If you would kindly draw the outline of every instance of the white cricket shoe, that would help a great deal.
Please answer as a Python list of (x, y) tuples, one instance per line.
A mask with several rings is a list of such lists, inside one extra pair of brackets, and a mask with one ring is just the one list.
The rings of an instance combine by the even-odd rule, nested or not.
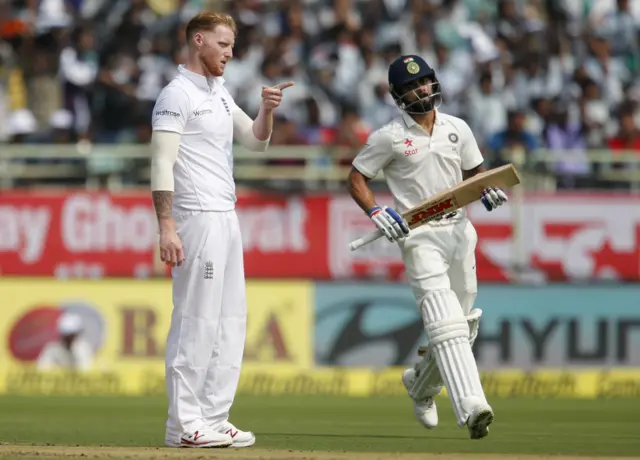
[(467, 421), (467, 425), (471, 439), (480, 439), (486, 437), (489, 433), (489, 425), (494, 421), (494, 413), (489, 405), (473, 410)]
[[(417, 419), (425, 428), (430, 429), (437, 427), (438, 423), (438, 416), (436, 404), (433, 397), (427, 397), (418, 401), (412, 398), (414, 409), (414, 413)], [(415, 370), (411, 368), (406, 370), (405, 370), (402, 376), (402, 381), (408, 392), (413, 385), (415, 378)]]
[(247, 432), (237, 429), (234, 425), (227, 421), (222, 427), (220, 432), (228, 436), (232, 439), (231, 447), (235, 447), (239, 448), (244, 447), (249, 447), (254, 445), (256, 441), (255, 435), (251, 432)]
[(191, 433), (184, 433), (180, 436), (180, 440), (177, 442), (173, 440), (165, 439), (165, 445), (169, 447), (203, 448), (229, 447), (234, 442), (229, 434), (219, 433), (208, 428), (204, 428)]

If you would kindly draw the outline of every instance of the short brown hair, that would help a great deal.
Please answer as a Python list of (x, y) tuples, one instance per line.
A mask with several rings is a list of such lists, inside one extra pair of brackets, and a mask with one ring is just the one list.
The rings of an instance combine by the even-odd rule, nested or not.
[(200, 12), (189, 21), (186, 27), (186, 33), (185, 33), (187, 41), (190, 42), (193, 37), (197, 32), (204, 31), (212, 31), (219, 25), (228, 27), (233, 31), (234, 35), (237, 34), (237, 26), (233, 18), (229, 15), (224, 13), (210, 12)]

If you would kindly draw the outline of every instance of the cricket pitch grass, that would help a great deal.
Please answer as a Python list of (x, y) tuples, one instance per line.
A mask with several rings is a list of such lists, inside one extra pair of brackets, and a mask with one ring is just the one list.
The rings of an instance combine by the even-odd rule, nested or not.
[(593, 458), (640, 458), (640, 398), (599, 400), (520, 399), (491, 399), (496, 416), (490, 436), (482, 440), (470, 440), (466, 429), (457, 429), (448, 399), (438, 398), (440, 426), (431, 431), (422, 428), (415, 419), (408, 397), (373, 398), (311, 397), (258, 397), (238, 396), (230, 420), (241, 429), (254, 431), (257, 436), (256, 446), (243, 449), (180, 449), (163, 447), (166, 400), (158, 397), (51, 397), (1, 396), (0, 401), (0, 458), (39, 459), (83, 458), (88, 459), (200, 459), (367, 460), (390, 459), (411, 460), (460, 459), (464, 460), (543, 459), (567, 460)]

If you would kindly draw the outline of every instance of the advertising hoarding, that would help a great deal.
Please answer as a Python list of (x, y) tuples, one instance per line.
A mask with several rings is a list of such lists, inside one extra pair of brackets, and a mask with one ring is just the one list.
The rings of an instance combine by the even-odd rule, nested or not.
[[(52, 276), (60, 278), (136, 277), (169, 276), (169, 269), (160, 263), (154, 253), (157, 242), (157, 223), (150, 196), (146, 193), (109, 194), (101, 192), (70, 191), (61, 193), (23, 192), (3, 192), (0, 196), (0, 274), (22, 276)], [(373, 229), (371, 221), (346, 195), (287, 196), (239, 193), (237, 210), (242, 230), (246, 273), (248, 278), (335, 280), (373, 279), (404, 281), (404, 271), (398, 246), (381, 239), (355, 251), (348, 250), (348, 243)], [(527, 195), (524, 202), (524, 236), (521, 251), (526, 257), (525, 278), (538, 282), (562, 282), (588, 279), (640, 281), (640, 197), (606, 194), (578, 195)], [(476, 253), (478, 278), (482, 281), (504, 283), (514, 280), (513, 203), (509, 203), (489, 213), (477, 202), (466, 209), (480, 236)], [(379, 202), (390, 204), (390, 196), (379, 195)]]

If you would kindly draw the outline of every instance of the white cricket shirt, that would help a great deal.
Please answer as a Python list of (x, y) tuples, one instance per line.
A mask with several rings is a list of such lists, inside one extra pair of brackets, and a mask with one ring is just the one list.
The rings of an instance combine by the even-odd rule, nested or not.
[(182, 135), (177, 158), (173, 168), (174, 180), (173, 208), (178, 210), (199, 211), (228, 211), (234, 209), (236, 201), (232, 151), (233, 139), (233, 119), (232, 112), (238, 108), (224, 85), (223, 77), (208, 78), (190, 71), (179, 65), (179, 73), (161, 92), (156, 102), (152, 116), (152, 130), (175, 132)]
[(371, 133), (366, 144), (353, 161), (353, 166), (365, 176), (373, 178), (382, 171), (395, 203), (396, 210), (401, 213), (418, 205), (439, 192), (452, 188), (462, 181), (462, 170), (470, 170), (480, 165), (484, 160), (469, 126), (464, 120), (437, 111), (431, 136), (406, 113)]

